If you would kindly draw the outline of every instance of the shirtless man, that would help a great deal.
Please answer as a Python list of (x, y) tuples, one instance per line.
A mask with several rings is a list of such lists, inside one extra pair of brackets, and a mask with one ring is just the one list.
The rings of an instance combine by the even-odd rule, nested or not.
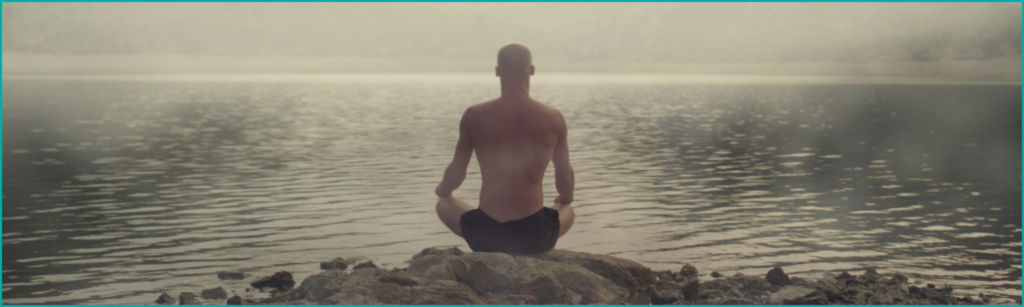
[[(434, 192), (440, 197), (436, 207), (439, 218), (451, 231), (465, 239), (474, 252), (502, 252), (516, 254), (535, 254), (553, 249), (557, 239), (569, 230), (574, 220), (574, 212), (570, 205), (573, 201), (574, 173), (569, 161), (566, 123), (560, 111), (536, 101), (529, 96), (529, 79), (534, 73), (530, 52), (525, 46), (510, 43), (499, 51), (496, 72), (501, 84), (501, 97), (469, 107), (464, 113), (460, 123), (460, 135), (453, 160), (446, 170), (443, 179)], [(475, 209), (451, 194), (465, 179), (469, 162), (475, 149), (482, 176), (479, 209)], [(554, 163), (556, 187), (559, 194), (552, 209), (543, 206), (542, 181), (550, 160)]]

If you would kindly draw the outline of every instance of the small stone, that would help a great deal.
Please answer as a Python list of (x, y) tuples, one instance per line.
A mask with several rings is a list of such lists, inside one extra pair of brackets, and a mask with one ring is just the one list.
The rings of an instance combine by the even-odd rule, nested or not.
[(694, 279), (698, 278), (698, 271), (693, 265), (689, 264), (685, 264), (681, 269), (680, 273), (678, 274), (688, 279)]
[(866, 276), (875, 276), (880, 275), (875, 268), (868, 268), (863, 275)]
[(286, 271), (280, 271), (271, 276), (265, 277), (255, 282), (251, 283), (251, 287), (258, 289), (265, 288), (274, 288), (280, 290), (289, 290), (293, 288), (295, 283), (293, 277), (291, 273)]
[(658, 277), (659, 280), (664, 281), (672, 280), (672, 272), (669, 270), (666, 270), (662, 271), (655, 271), (654, 273), (656, 277)]
[(898, 285), (907, 283), (908, 279), (907, 277), (901, 274), (897, 273), (889, 280), (889, 284), (892, 285)]
[(238, 280), (245, 279), (248, 275), (242, 272), (238, 271), (221, 271), (217, 273), (218, 278), (222, 280)]
[(651, 297), (651, 303), (655, 305), (667, 305), (684, 300), (684, 296), (680, 293), (680, 289), (673, 282), (664, 282), (657, 285)]
[(200, 296), (205, 299), (215, 300), (226, 299), (228, 296), (228, 292), (222, 287), (216, 287), (218, 288), (208, 289), (202, 290)]
[(908, 293), (913, 294), (917, 294), (921, 292), (921, 289), (916, 286), (909, 286), (908, 289)]
[(378, 267), (372, 262), (374, 261), (368, 261), (366, 262), (360, 263), (353, 267), (353, 270), (355, 270), (367, 268), (372, 268), (376, 269)]
[(320, 268), (324, 270), (342, 270), (347, 269), (348, 265), (344, 259), (339, 257), (330, 261), (320, 262)]
[(767, 273), (766, 278), (769, 283), (775, 286), (781, 286), (790, 285), (791, 283), (790, 279), (788, 275), (784, 273), (781, 267), (775, 267)]
[(846, 280), (849, 279), (853, 279), (854, 277), (846, 271), (843, 271), (836, 279)]
[(163, 292), (158, 298), (155, 302), (155, 303), (160, 304), (174, 304), (176, 301), (173, 297), (168, 294), (169, 293)]
[(926, 287), (931, 289), (935, 289), (937, 287), (933, 284), (930, 283), (926, 285)]
[(686, 300), (692, 300), (698, 295), (699, 291), (699, 280), (695, 279), (689, 279), (691, 280), (684, 281), (681, 286), (681, 292)]
[(711, 277), (715, 278), (719, 278), (723, 276), (722, 274), (716, 271), (715, 271), (710, 274), (711, 276)]
[(195, 294), (190, 292), (182, 292), (179, 296), (180, 305), (202, 305), (201, 301), (197, 298)]
[(236, 295), (227, 300), (227, 305), (243, 305), (246, 303), (245, 302), (240, 296)]

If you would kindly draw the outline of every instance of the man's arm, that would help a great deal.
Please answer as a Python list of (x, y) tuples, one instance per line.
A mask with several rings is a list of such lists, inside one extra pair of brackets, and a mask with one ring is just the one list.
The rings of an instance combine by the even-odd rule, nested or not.
[(455, 156), (450, 164), (445, 171), (443, 179), (435, 190), (435, 194), (441, 197), (447, 197), (462, 184), (466, 176), (468, 165), (472, 156), (473, 148), (469, 133), (468, 118), (472, 108), (467, 108), (460, 122), (459, 130), (460, 136), (456, 146)]
[(567, 126), (563, 115), (558, 111), (558, 119), (556, 125), (556, 131), (558, 135), (558, 140), (554, 150), (552, 160), (555, 167), (555, 174), (556, 188), (559, 194), (555, 201), (556, 204), (563, 204), (567, 205), (573, 203), (574, 179), (574, 172), (570, 164), (569, 157), (569, 151), (567, 143)]

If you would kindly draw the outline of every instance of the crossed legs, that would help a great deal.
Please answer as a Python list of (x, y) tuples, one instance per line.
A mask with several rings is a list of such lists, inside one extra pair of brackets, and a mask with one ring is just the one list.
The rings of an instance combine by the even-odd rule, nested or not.
[(440, 198), (436, 206), (437, 213), (440, 219), (452, 232), (461, 237), (463, 236), (460, 225), (461, 216), (466, 212), (475, 209), (453, 195)]
[[(452, 232), (461, 237), (463, 236), (460, 225), (461, 216), (466, 212), (475, 209), (453, 195), (448, 197), (443, 197), (439, 199), (436, 208), (437, 213), (440, 219)], [(571, 206), (567, 205), (556, 204), (553, 208), (559, 212), (559, 216), (560, 230), (559, 237), (563, 236), (570, 229), (573, 224), (575, 216), (574, 210)]]

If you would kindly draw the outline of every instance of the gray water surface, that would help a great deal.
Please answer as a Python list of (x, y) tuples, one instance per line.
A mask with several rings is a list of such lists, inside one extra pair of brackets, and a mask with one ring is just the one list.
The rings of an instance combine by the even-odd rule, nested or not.
[[(3, 78), (3, 303), (72, 303), (147, 304), (164, 291), (174, 294), (220, 286), (240, 292), (250, 281), (218, 281), (216, 271), (238, 268), (259, 277), (288, 269), (300, 280), (319, 271), (317, 262), (339, 257), (364, 257), (384, 267), (403, 267), (419, 249), (434, 246), (468, 246), (436, 220), (433, 191), (453, 153), (459, 117), (467, 106), (497, 96), (497, 80), (436, 76), (322, 78), (314, 76), (244, 78), (236, 76)], [(701, 82), (701, 78), (659, 80), (568, 76), (548, 83), (536, 77), (532, 96), (562, 110), (568, 122), (571, 157), (576, 173), (576, 223), (557, 248), (625, 257), (658, 270), (677, 269), (689, 262), (706, 273), (762, 275), (777, 264), (796, 277), (876, 267), (882, 274), (903, 273), (916, 282), (952, 285), (959, 294), (1021, 296), (1021, 84), (968, 84), (924, 82), (816, 82), (812, 79), (771, 79)], [(480, 188), (479, 168), (472, 161), (466, 182), (454, 193), (475, 206)], [(557, 194), (548, 171), (545, 193), (549, 205)]]

